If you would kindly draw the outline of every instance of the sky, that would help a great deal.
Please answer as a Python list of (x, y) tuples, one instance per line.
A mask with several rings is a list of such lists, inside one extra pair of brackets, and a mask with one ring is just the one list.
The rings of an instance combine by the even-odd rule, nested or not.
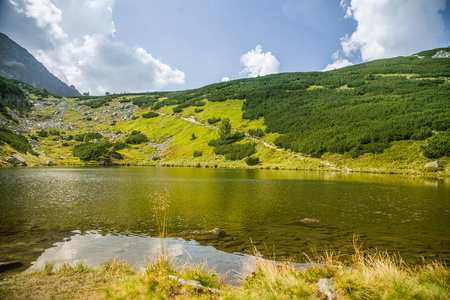
[(218, 0), (0, 0), (0, 31), (29, 51), (56, 76), (68, 84), (73, 85), (81, 92), (88, 92), (92, 95), (102, 95), (108, 92), (113, 93), (182, 90), (196, 88), (223, 81), (286, 72), (326, 71), (377, 59), (411, 55), (424, 50), (450, 46), (450, 0)]

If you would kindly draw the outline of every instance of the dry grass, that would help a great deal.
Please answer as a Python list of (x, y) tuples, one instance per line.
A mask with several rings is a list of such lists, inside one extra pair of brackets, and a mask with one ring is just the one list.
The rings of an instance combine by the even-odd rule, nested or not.
[[(419, 266), (411, 266), (403, 262), (399, 256), (377, 251), (363, 253), (355, 238), (354, 247), (356, 252), (345, 260), (331, 249), (313, 261), (320, 262), (305, 269), (298, 269), (292, 262), (278, 263), (272, 260), (265, 260), (255, 249), (256, 263), (256, 271), (245, 278), (240, 286), (234, 287), (224, 284), (215, 273), (204, 266), (187, 265), (181, 268), (177, 266), (166, 256), (159, 255), (156, 259), (148, 262), (144, 271), (137, 273), (128, 265), (120, 261), (112, 261), (100, 267), (93, 268), (80, 264), (74, 266), (63, 265), (56, 271), (51, 263), (46, 265), (43, 269), (32, 274), (20, 274), (3, 281), (0, 286), (0, 299), (7, 299), (147, 299), (324, 299), (325, 295), (318, 290), (317, 281), (322, 278), (333, 278), (339, 299), (450, 299), (450, 269), (440, 262), (423, 263)], [(193, 287), (168, 278), (168, 274), (187, 280), (196, 280), (206, 288)]]

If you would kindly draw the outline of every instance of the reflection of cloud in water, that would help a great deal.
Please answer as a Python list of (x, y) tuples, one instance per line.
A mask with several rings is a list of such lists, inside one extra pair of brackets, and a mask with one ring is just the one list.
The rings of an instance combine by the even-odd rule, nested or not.
[[(109, 234), (103, 235), (95, 231), (91, 231), (84, 235), (76, 234), (66, 241), (55, 243), (53, 247), (46, 250), (32, 265), (27, 271), (33, 271), (42, 268), (46, 262), (54, 262), (56, 267), (63, 263), (75, 264), (78, 262), (84, 262), (91, 266), (100, 265), (113, 259), (120, 259), (132, 265), (136, 270), (140, 270), (144, 268), (145, 260), (154, 258), (160, 251), (161, 247), (160, 240), (156, 238), (134, 236), (114, 235)], [(254, 271), (254, 263), (255, 259), (253, 256), (235, 253), (232, 254), (220, 251), (210, 246), (202, 246), (193, 240), (187, 241), (180, 238), (167, 238), (165, 241), (169, 253), (178, 265), (181, 266), (187, 263), (206, 263), (208, 267), (213, 268), (215, 272), (222, 275), (226, 275), (226, 280), (231, 283), (235, 283), (242, 275), (246, 275)]]

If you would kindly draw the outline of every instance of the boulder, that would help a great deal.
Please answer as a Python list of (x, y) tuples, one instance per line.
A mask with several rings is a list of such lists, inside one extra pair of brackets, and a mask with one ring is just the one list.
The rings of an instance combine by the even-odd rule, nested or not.
[(444, 165), (440, 162), (438, 161), (434, 161), (432, 162), (431, 162), (425, 165), (425, 168), (433, 167), (436, 168), (442, 168), (443, 166)]
[(50, 160), (48, 161), (47, 162), (47, 166), (54, 166), (54, 162)]
[(337, 298), (336, 295), (336, 289), (334, 286), (334, 284), (333, 279), (327, 278), (322, 278), (321, 280), (320, 278), (317, 284), (318, 284), (319, 290), (320, 292), (325, 294), (327, 300), (332, 300)]
[(6, 158), (6, 161), (14, 165), (28, 166), (27, 165), (25, 159), (20, 156), (17, 154), (12, 154)]

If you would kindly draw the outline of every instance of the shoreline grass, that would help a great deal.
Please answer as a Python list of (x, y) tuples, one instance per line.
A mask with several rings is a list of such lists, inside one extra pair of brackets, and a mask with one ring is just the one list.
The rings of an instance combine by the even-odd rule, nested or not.
[(29, 274), (19, 274), (6, 279), (0, 283), (0, 299), (66, 299), (71, 298), (94, 299), (326, 299), (326, 295), (318, 289), (318, 280), (331, 277), (337, 299), (450, 299), (450, 270), (445, 264), (438, 262), (424, 262), (420, 265), (407, 265), (399, 256), (377, 251), (369, 251), (363, 252), (355, 245), (355, 253), (343, 262), (332, 250), (314, 260), (319, 263), (303, 269), (297, 269), (292, 262), (278, 263), (274, 261), (263, 259), (255, 249), (256, 271), (244, 277), (240, 285), (234, 286), (227, 284), (212, 271), (201, 265), (176, 266), (167, 256), (161, 255), (147, 263), (145, 269), (139, 272), (134, 271), (131, 266), (122, 261), (113, 260), (101, 266), (93, 268), (81, 263), (74, 266), (65, 264), (55, 270), (54, 265), (50, 263), (40, 270)]

